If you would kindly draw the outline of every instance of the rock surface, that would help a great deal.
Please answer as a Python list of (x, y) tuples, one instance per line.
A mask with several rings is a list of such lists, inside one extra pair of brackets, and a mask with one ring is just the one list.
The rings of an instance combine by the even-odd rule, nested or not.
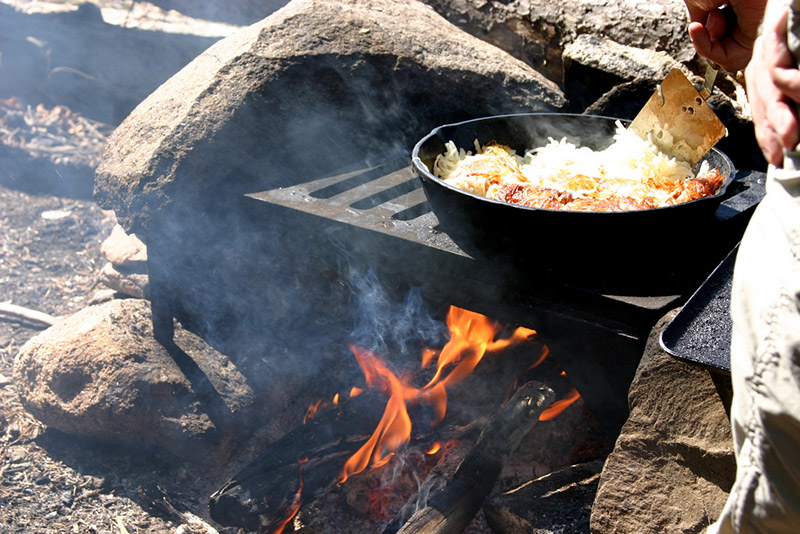
[(694, 365), (681, 361), (662, 350), (659, 345), (659, 334), (669, 321), (669, 314), (653, 329), (629, 394), (631, 413), (603, 470), (591, 517), (591, 531), (595, 534), (685, 534), (701, 532), (719, 516), (735, 476), (735, 464), (729, 418), (724, 407), (725, 387), (718, 391), (710, 372)]
[(146, 266), (147, 258), (147, 252), (146, 245), (134, 235), (125, 233), (120, 225), (115, 225), (111, 233), (101, 246), (101, 251), (115, 267), (135, 267), (140, 268)]
[(149, 280), (147, 262), (147, 247), (135, 234), (127, 234), (118, 223), (101, 246), (101, 251), (109, 261), (101, 270), (99, 274), (99, 281), (109, 288), (123, 295), (140, 299), (149, 298)]
[[(634, 112), (626, 114), (615, 109), (606, 116), (632, 118), (653, 91), (658, 81), (663, 80), (672, 68), (680, 68), (681, 64), (664, 51), (656, 51), (628, 46), (594, 34), (582, 34), (564, 47), (562, 59), (564, 64), (563, 85), (572, 107), (583, 111), (609, 92), (623, 84), (640, 84), (645, 90), (644, 94), (636, 98), (630, 98)], [(687, 69), (683, 68), (685, 74), (691, 74)]]
[(623, 45), (643, 49), (663, 51), (680, 62), (691, 60), (696, 55), (686, 32), (687, 19), (685, 4), (680, 0), (659, 0), (645, 2), (641, 0), (624, 0), (612, 2), (599, 2), (591, 0), (581, 0), (567, 3), (538, 0), (527, 2), (511, 2), (500, 0), (425, 0), (450, 21), (469, 33), (480, 37), (533, 66), (551, 79), (561, 81), (566, 66), (562, 64), (562, 51), (583, 34), (597, 35)]
[(238, 371), (224, 357), (190, 332), (177, 328), (175, 339), (176, 346), (169, 352), (153, 339), (148, 302), (126, 298), (87, 308), (63, 320), (29, 340), (21, 349), (15, 361), (14, 378), (22, 401), (27, 410), (46, 425), (64, 432), (132, 446), (161, 447), (180, 457), (206, 463), (220, 463), (227, 458), (229, 441), (243, 425), (237, 425), (247, 414), (253, 400), (253, 394)]
[(558, 110), (566, 104), (561, 90), (531, 67), (490, 44), (464, 33), (421, 2), (388, 0), (296, 0), (275, 13), (215, 44), (155, 91), (135, 109), (113, 134), (96, 174), (95, 196), (101, 206), (114, 209), (123, 227), (140, 235), (149, 244), (145, 230), (155, 215), (174, 203), (194, 207), (197, 196), (223, 198), (285, 185), (300, 175), (326, 173), (356, 161), (395, 156), (407, 158), (414, 143), (438, 124), (508, 112)]
[(145, 299), (149, 298), (149, 278), (146, 272), (137, 272), (115, 266), (112, 262), (108, 262), (99, 272), (98, 277), (99, 281), (108, 288), (122, 295), (139, 299)]

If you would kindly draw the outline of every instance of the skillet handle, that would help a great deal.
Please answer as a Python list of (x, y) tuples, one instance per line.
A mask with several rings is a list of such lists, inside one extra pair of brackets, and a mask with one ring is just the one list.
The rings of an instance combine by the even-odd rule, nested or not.
[(728, 188), (726, 199), (722, 201), (715, 215), (715, 219), (722, 220), (732, 219), (744, 214), (748, 219), (752, 212), (765, 195), (766, 174), (760, 171), (748, 170), (737, 170)]

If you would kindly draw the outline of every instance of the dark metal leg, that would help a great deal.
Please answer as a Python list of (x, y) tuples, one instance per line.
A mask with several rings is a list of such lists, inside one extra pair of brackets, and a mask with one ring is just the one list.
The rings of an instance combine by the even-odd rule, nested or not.
[(160, 248), (157, 243), (148, 244), (148, 268), (153, 332), (155, 339), (165, 346), (172, 346), (174, 335), (173, 315), (164, 263), (161, 259)]

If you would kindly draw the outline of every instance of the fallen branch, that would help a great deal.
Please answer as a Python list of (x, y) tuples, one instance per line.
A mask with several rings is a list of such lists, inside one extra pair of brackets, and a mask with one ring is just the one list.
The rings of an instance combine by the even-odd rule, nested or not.
[(20, 306), (15, 305), (8, 303), (0, 303), (0, 318), (13, 321), (24, 322), (36, 327), (47, 328), (53, 325), (57, 320), (57, 318), (48, 314)]

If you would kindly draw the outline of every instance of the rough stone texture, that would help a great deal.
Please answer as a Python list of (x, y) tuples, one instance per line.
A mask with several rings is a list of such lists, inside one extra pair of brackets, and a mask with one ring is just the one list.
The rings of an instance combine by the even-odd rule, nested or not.
[(407, 157), (415, 141), (441, 123), (507, 112), (558, 110), (566, 104), (560, 89), (529, 66), (492, 45), (464, 33), (420, 2), (389, 0), (296, 0), (263, 20), (213, 45), (143, 101), (115, 131), (96, 173), (95, 195), (101, 206), (114, 209), (123, 227), (140, 235), (149, 245), (146, 230), (153, 216), (172, 203), (183, 203), (189, 210), (197, 198), (233, 196), (283, 185), (302, 174), (328, 172), (352, 162), (397, 155)]
[[(642, 49), (620, 44), (606, 38), (591, 34), (583, 34), (565, 46), (563, 54), (564, 68), (564, 89), (572, 105), (580, 109), (584, 109), (594, 103), (605, 94), (621, 84), (639, 82), (647, 87), (648, 93), (652, 93), (657, 82), (665, 78), (672, 68), (679, 68), (683, 65), (664, 52)], [(640, 109), (643, 99), (633, 99), (636, 110)], [(687, 69), (683, 68), (685, 74), (692, 75)]]
[(147, 272), (137, 272), (122, 268), (115, 267), (113, 263), (108, 262), (101, 270), (99, 274), (99, 281), (107, 287), (123, 295), (140, 299), (145, 299), (149, 298), (149, 278)]
[[(136, 446), (158, 446), (184, 458), (210, 463), (223, 462), (227, 459), (229, 442), (244, 425), (239, 424), (247, 417), (254, 396), (243, 378), (227, 359), (190, 332), (178, 328), (171, 354), (153, 338), (148, 302), (126, 298), (87, 308), (63, 320), (29, 340), (21, 349), (15, 362), (14, 377), (22, 402), (30, 413), (47, 425), (67, 433)], [(180, 350), (185, 358), (196, 363), (213, 386), (214, 394), (194, 375), (191, 383), (173, 357)]]
[(125, 233), (124, 229), (119, 225), (115, 225), (110, 235), (101, 245), (101, 251), (114, 266), (123, 267), (145, 267), (147, 260), (147, 252), (146, 245), (134, 235)]
[(686, 32), (687, 17), (685, 5), (681, 0), (624, 0), (612, 2), (599, 2), (592, 0), (582, 0), (567, 3), (544, 0), (521, 1), (491, 0), (424, 0), (446, 18), (466, 31), (496, 45), (536, 68), (552, 79), (560, 81), (563, 75), (562, 54), (564, 48), (582, 34), (592, 34), (604, 37), (621, 44), (637, 48), (663, 51), (679, 61), (690, 61), (696, 54)]
[(631, 46), (623, 45), (609, 39), (590, 34), (585, 34), (579, 36), (565, 47), (564, 52), (565, 59), (604, 72), (615, 75), (623, 79), (652, 79), (661, 80), (669, 73), (670, 69), (680, 67), (680, 63), (664, 52), (637, 48)]
[(641, 363), (630, 389), (631, 413), (603, 470), (591, 517), (591, 531), (595, 534), (642, 534), (699, 533), (715, 520), (721, 511), (734, 478), (735, 470), (730, 423), (720, 394), (710, 372), (694, 365), (680, 361), (659, 348), (659, 335), (671, 317), (671, 313), (653, 329)]

